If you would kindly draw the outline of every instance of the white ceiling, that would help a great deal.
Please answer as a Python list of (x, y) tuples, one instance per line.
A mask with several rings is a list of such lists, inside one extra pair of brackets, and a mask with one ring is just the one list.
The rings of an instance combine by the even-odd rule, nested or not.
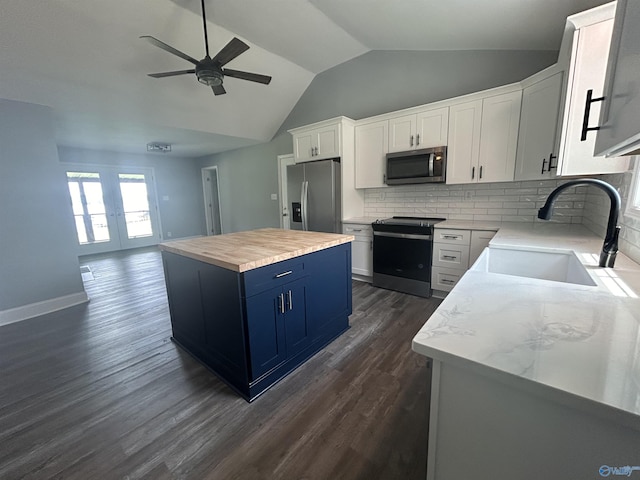
[(211, 55), (223, 47), (235, 35), (251, 45), (251, 49), (228, 64), (229, 68), (270, 75), (274, 78), (269, 86), (228, 78), (224, 81), (227, 95), (215, 96), (191, 75), (158, 79), (148, 78), (147, 73), (193, 68), (191, 64), (138, 38), (141, 34), (153, 36), (200, 60), (204, 54), (200, 0), (2, 0), (0, 19), (0, 97), (52, 106), (60, 145), (144, 153), (148, 142), (172, 143), (174, 156), (201, 156), (270, 140), (316, 74), (372, 50), (448, 50), (509, 49), (558, 50), (566, 16), (606, 2), (593, 0), (206, 0)]

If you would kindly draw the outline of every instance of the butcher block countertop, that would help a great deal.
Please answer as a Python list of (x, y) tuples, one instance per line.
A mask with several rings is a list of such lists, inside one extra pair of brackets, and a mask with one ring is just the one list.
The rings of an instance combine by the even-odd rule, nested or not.
[(243, 272), (353, 241), (355, 236), (340, 234), (270, 228), (261, 229), (220, 235), (192, 238), (163, 243), (158, 246), (161, 250), (177, 254), (237, 272)]

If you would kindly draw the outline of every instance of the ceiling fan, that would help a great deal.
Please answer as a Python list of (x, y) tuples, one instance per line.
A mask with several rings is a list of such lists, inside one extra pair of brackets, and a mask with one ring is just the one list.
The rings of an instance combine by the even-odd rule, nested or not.
[(206, 57), (199, 61), (188, 55), (151, 36), (140, 36), (154, 45), (164, 50), (188, 61), (195, 65), (194, 69), (148, 74), (152, 78), (160, 78), (188, 74), (195, 74), (199, 82), (211, 87), (214, 94), (219, 95), (227, 93), (222, 83), (224, 76), (265, 84), (270, 84), (271, 76), (262, 75), (243, 71), (228, 69), (222, 67), (250, 48), (249, 46), (239, 39), (235, 37), (211, 59), (209, 51), (204, 0), (201, 0)]

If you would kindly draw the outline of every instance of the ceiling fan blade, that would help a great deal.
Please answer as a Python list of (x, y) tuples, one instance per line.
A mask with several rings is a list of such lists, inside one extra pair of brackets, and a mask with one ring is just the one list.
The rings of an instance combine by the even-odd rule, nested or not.
[(227, 93), (222, 84), (221, 85), (213, 86), (211, 87), (214, 94), (215, 96)]
[(263, 84), (268, 85), (273, 77), (253, 73), (235, 70), (229, 69), (224, 69), (223, 72), (224, 75), (229, 77), (241, 79)]
[(212, 60), (222, 66), (229, 62), (244, 52), (249, 49), (249, 46), (235, 36), (222, 50), (215, 55)]
[(191, 69), (189, 70), (174, 71), (168, 72), (156, 73), (152, 74), (148, 74), (148, 76), (155, 78), (161, 78), (180, 75), (187, 74), (195, 74), (195, 69)]
[(156, 46), (166, 51), (186, 60), (194, 64), (194, 65), (198, 65), (199, 61), (186, 54), (157, 39), (151, 36), (142, 36), (139, 38), (147, 39), (151, 43)]

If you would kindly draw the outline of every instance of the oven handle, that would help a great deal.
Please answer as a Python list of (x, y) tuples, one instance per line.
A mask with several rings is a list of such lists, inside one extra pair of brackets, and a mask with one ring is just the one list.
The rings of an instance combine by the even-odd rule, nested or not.
[(374, 236), (381, 236), (397, 238), (412, 239), (424, 240), (427, 241), (432, 239), (432, 235), (409, 234), (399, 233), (385, 232), (373, 231)]

